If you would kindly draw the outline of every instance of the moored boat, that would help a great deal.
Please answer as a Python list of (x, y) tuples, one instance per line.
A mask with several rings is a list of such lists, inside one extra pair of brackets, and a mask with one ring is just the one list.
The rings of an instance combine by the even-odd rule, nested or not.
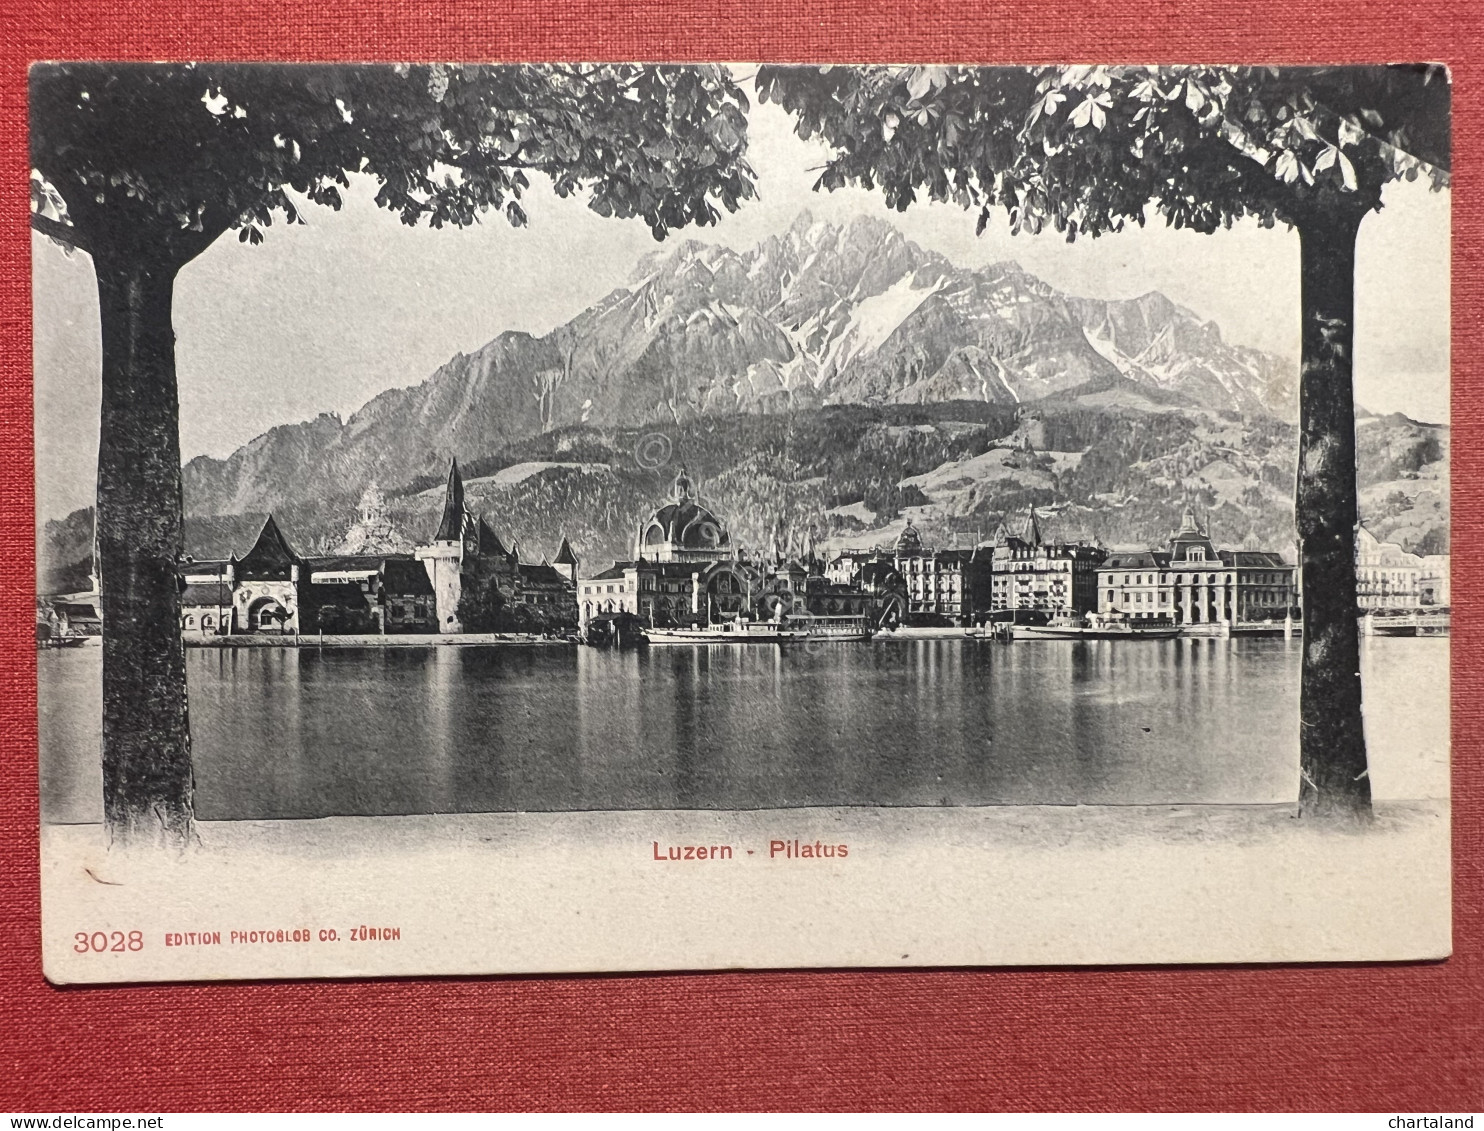
[(101, 637), (83, 635), (58, 635), (60, 636), (38, 637), (37, 643), (40, 648), (54, 648), (77, 647), (93, 643), (101, 643)]
[(858, 642), (869, 641), (876, 631), (865, 617), (837, 616), (812, 616), (805, 618), (787, 618), (784, 623), (786, 631), (806, 628), (810, 642)]
[(808, 629), (795, 628), (779, 621), (753, 621), (737, 619), (705, 625), (662, 628), (648, 626), (641, 631), (650, 645), (697, 644), (784, 644), (806, 640), (812, 635)]
[(1096, 612), (1084, 616), (1076, 614), (1052, 617), (1045, 625), (1018, 624), (1011, 626), (1011, 637), (1015, 640), (1048, 639), (1170, 639), (1180, 635), (1180, 627), (1167, 621), (1138, 622), (1127, 618), (1105, 616)]

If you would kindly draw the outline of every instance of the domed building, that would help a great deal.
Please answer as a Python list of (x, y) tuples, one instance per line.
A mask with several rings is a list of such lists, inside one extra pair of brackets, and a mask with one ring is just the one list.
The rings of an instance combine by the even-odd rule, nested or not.
[(875, 610), (875, 597), (856, 586), (831, 584), (814, 558), (811, 535), (798, 553), (784, 550), (781, 537), (772, 560), (742, 556), (722, 520), (700, 502), (694, 481), (682, 467), (674, 482), (671, 498), (636, 525), (632, 560), (616, 562), (608, 569), (578, 579), (579, 618), (584, 635), (596, 626), (615, 626), (628, 633), (636, 623), (658, 627), (712, 623), (740, 616), (770, 618), (783, 609), (805, 611), (812, 617), (863, 617)]
[(694, 481), (682, 467), (673, 484), (673, 500), (654, 511), (638, 528), (634, 545), (634, 560), (656, 562), (703, 562), (727, 560), (734, 556), (730, 535), (717, 517), (699, 502)]

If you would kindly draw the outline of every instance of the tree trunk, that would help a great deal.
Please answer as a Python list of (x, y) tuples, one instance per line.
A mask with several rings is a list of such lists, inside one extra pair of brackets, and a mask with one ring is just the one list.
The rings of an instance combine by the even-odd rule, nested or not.
[(1302, 293), (1302, 361), (1300, 395), (1300, 439), (1295, 509), (1300, 551), (1303, 616), (1303, 641), (1300, 724), (1301, 810), (1306, 815), (1369, 815), (1371, 802), (1363, 725), (1354, 554), (1357, 505), (1353, 384), (1353, 337), (1355, 240), (1364, 211), (1313, 215), (1300, 225)]
[(96, 511), (98, 567), (101, 577), (103, 668), (102, 756), (105, 818), (112, 844), (151, 840), (182, 847), (193, 837), (193, 784), (177, 564), (182, 548), (182, 495), (177, 393), (171, 303), (178, 261), (142, 254), (134, 247), (112, 251), (95, 248), (93, 254), (100, 304), (102, 353), (102, 399)]

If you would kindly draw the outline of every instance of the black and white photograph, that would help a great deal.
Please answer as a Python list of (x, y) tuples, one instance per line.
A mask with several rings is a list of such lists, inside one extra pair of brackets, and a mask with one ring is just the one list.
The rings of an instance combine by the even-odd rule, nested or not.
[(1441, 66), (476, 64), (54, 63), (29, 73), (43, 954), (52, 982), (776, 967), (1118, 964), (1433, 959), (1449, 954), (1450, 80)]

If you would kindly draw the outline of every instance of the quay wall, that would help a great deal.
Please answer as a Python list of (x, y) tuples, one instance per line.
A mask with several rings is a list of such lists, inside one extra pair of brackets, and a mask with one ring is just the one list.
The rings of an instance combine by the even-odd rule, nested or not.
[(185, 646), (211, 648), (257, 647), (343, 648), (519, 645), (576, 646), (570, 641), (526, 634), (477, 633), (453, 634), (405, 634), (329, 635), (321, 637), (317, 634), (274, 636), (246, 635), (186, 638)]

